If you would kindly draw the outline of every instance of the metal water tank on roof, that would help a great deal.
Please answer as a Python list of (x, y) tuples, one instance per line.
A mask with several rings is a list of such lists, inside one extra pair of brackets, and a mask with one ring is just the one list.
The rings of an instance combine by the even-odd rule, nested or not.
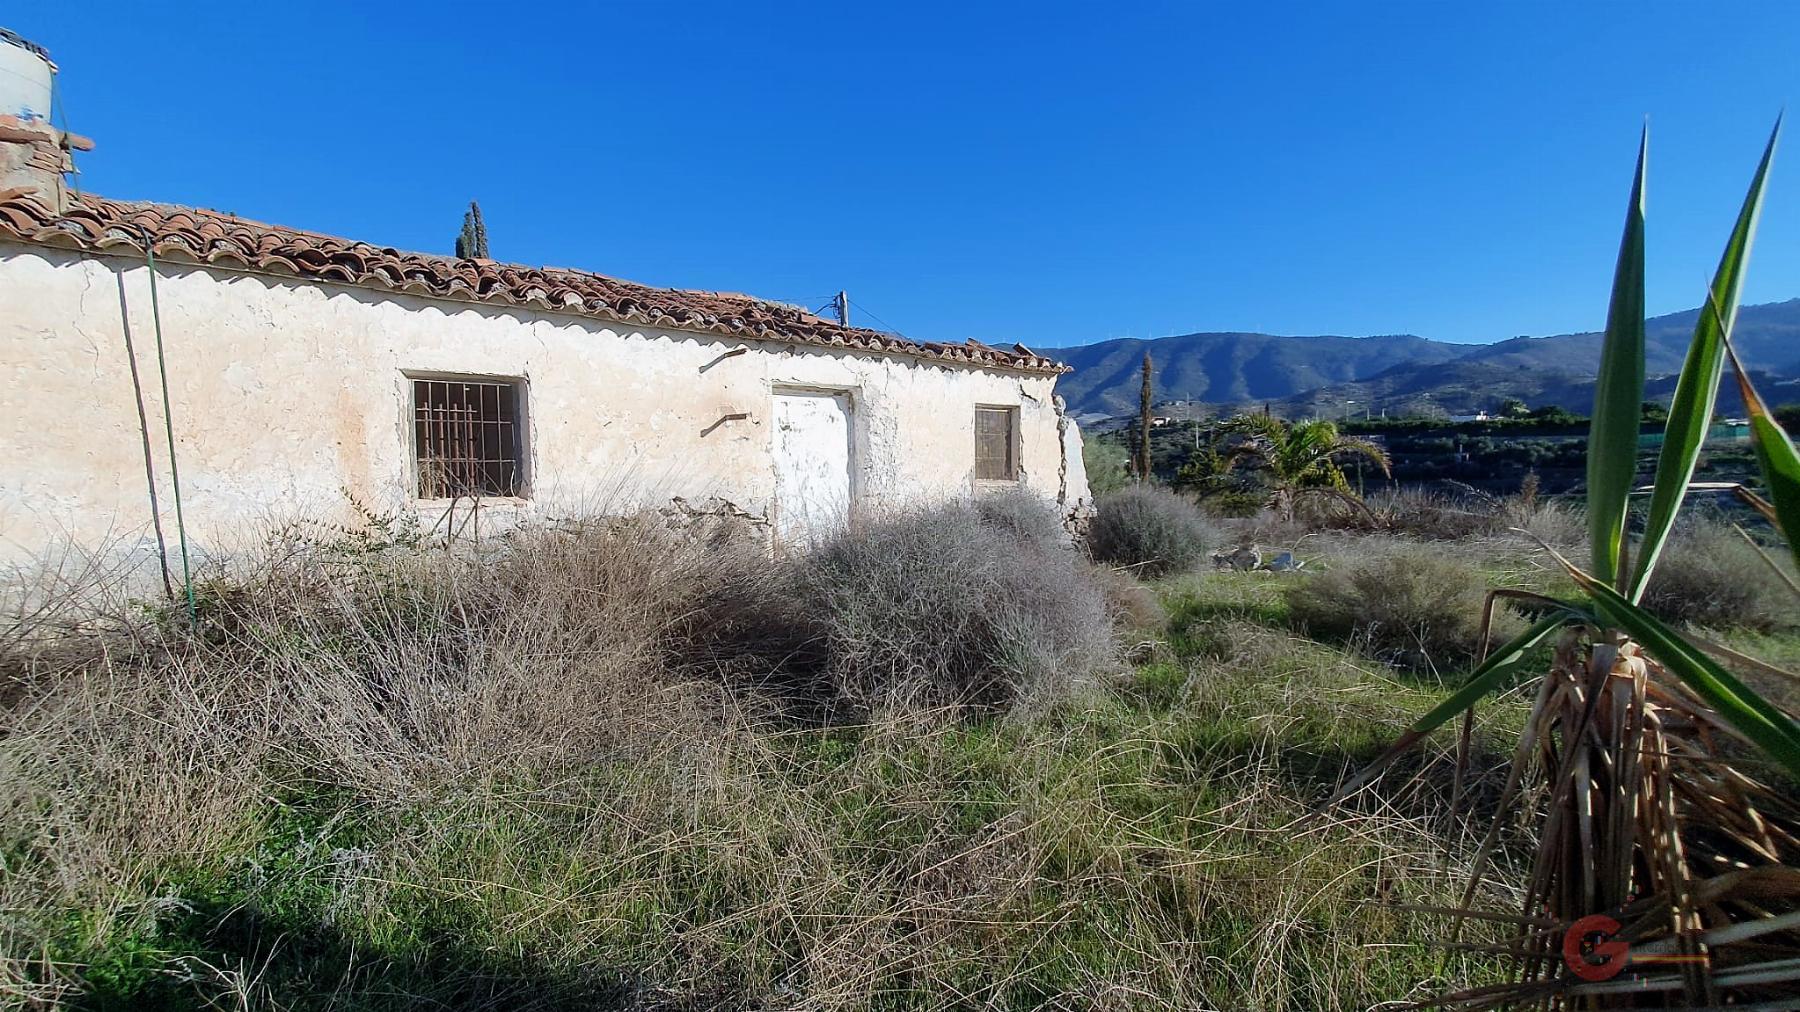
[(53, 66), (45, 49), (4, 28), (0, 28), (0, 115), (11, 115), (28, 120), (49, 120), (51, 109)]

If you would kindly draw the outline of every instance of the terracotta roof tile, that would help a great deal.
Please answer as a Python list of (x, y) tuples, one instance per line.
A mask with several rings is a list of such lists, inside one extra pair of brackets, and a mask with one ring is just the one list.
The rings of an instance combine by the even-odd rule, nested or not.
[(802, 345), (844, 348), (984, 367), (1053, 375), (1068, 368), (1019, 345), (1007, 351), (972, 341), (959, 344), (913, 341), (880, 331), (844, 327), (802, 309), (732, 293), (656, 288), (592, 273), (414, 253), (244, 219), (214, 211), (163, 204), (117, 201), (84, 193), (60, 216), (26, 195), (0, 200), (0, 238), (91, 252), (143, 253), (148, 245), (161, 258), (418, 295), (553, 310), (612, 321)]

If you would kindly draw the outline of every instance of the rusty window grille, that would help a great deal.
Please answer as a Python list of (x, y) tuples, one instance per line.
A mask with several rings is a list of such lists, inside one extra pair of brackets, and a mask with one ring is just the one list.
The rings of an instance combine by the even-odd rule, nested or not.
[(421, 499), (484, 496), (518, 496), (523, 482), (520, 463), (520, 397), (517, 385), (509, 382), (414, 379), (413, 396), (418, 495)]
[(975, 434), (976, 438), (975, 475), (977, 480), (1011, 481), (1017, 479), (1017, 465), (1016, 410), (1011, 408), (977, 407), (975, 413)]

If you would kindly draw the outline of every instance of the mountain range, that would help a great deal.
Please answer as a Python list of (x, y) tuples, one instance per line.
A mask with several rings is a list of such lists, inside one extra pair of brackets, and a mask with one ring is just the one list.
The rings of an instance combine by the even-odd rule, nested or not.
[[(1595, 332), (1509, 339), (1482, 345), (1456, 344), (1413, 335), (1347, 336), (1285, 336), (1232, 332), (1189, 334), (1149, 340), (1125, 338), (1052, 352), (1075, 370), (1057, 384), (1071, 411), (1081, 418), (1130, 414), (1137, 409), (1143, 354), (1149, 350), (1154, 366), (1154, 396), (1159, 405), (1181, 400), (1217, 410), (1269, 404), (1272, 410), (1292, 416), (1347, 411), (1401, 414), (1442, 411), (1455, 414), (1495, 408), (1504, 398), (1515, 397), (1534, 407), (1554, 404), (1584, 414), (1590, 406), (1602, 335)], [(1776, 404), (1800, 397), (1800, 299), (1741, 307), (1733, 342), (1748, 367), (1774, 387), (1763, 395)], [(1647, 395), (1667, 399), (1700, 313), (1695, 309), (1646, 320)], [(1731, 384), (1725, 384), (1720, 404), (1731, 403)]]

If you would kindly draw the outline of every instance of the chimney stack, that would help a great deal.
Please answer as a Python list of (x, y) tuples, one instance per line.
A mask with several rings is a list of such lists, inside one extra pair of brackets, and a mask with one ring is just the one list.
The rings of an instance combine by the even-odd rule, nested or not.
[(52, 83), (56, 69), (45, 49), (8, 30), (0, 27), (0, 200), (29, 195), (58, 214), (67, 210), (69, 202), (65, 174), (74, 171), (69, 150), (92, 150), (91, 140), (55, 129), (51, 124)]

